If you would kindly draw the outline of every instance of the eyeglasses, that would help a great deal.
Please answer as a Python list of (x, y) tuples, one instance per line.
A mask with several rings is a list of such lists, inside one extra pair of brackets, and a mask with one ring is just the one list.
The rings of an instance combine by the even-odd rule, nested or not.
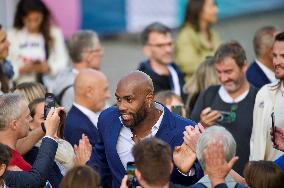
[(153, 44), (147, 43), (148, 46), (156, 47), (161, 49), (167, 47), (172, 47), (173, 45), (173, 43), (171, 42), (167, 43)]
[(100, 54), (100, 55), (104, 53), (104, 49), (102, 46), (101, 48), (88, 50), (85, 50), (84, 53), (91, 53)]

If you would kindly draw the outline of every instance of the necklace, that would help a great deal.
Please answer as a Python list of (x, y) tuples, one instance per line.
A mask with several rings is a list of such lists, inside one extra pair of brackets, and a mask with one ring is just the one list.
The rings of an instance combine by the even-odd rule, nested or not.
[(132, 140), (136, 143), (140, 141), (144, 138), (148, 136), (152, 131), (152, 126), (150, 129), (146, 131), (143, 135), (139, 136), (136, 134), (135, 134), (133, 130), (131, 130), (133, 135), (132, 138)]

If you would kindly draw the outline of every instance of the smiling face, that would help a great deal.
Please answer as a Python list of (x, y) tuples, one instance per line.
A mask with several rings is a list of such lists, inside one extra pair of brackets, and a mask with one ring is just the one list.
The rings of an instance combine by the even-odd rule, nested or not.
[(244, 85), (245, 79), (245, 73), (247, 69), (247, 65), (245, 63), (241, 69), (236, 63), (234, 59), (230, 57), (225, 57), (221, 62), (215, 63), (215, 67), (217, 75), (218, 78), (220, 82), (224, 87), (228, 93), (232, 93), (237, 92), (241, 87), (243, 83)]
[(153, 101), (153, 94), (149, 88), (149, 86), (147, 82), (136, 79), (134, 77), (131, 77), (123, 79), (118, 83), (117, 88), (115, 94), (117, 101), (117, 106), (120, 113), (123, 124), (127, 127), (132, 128), (136, 127), (140, 123), (147, 117), (150, 106)]
[(284, 80), (284, 41), (276, 41), (274, 44), (272, 53), (273, 59), (273, 64), (275, 72), (275, 76), (277, 79)]

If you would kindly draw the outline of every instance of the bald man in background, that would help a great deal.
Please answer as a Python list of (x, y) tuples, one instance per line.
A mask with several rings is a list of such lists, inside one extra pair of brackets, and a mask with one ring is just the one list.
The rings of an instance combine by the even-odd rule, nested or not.
[[(108, 82), (106, 76), (102, 72), (92, 69), (82, 69), (79, 73), (75, 80), (74, 85), (75, 100), (67, 116), (64, 131), (64, 135), (65, 139), (73, 145), (77, 144), (84, 133), (89, 139), (92, 146), (97, 142), (98, 136), (97, 123), (99, 114), (103, 109), (105, 107), (106, 101), (110, 96), (108, 86)], [(93, 155), (91, 159), (94, 157)]]

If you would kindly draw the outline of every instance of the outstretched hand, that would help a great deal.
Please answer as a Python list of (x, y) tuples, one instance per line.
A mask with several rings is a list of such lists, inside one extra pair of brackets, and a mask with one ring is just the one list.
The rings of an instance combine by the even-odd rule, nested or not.
[(238, 157), (234, 157), (228, 162), (226, 161), (224, 151), (224, 146), (222, 142), (214, 140), (210, 143), (209, 143), (207, 147), (204, 151), (204, 155), (205, 163), (206, 164), (205, 169), (211, 181), (212, 185), (212, 187), (214, 187), (219, 184), (225, 182), (225, 178), (232, 168), (238, 159)]
[(274, 148), (280, 150), (280, 151), (284, 151), (284, 130), (278, 127), (275, 127), (275, 140), (274, 144), (275, 142)]
[(184, 136), (183, 139), (185, 144), (190, 147), (193, 152), (196, 152), (196, 149), (197, 143), (201, 134), (202, 133), (206, 130), (204, 128), (199, 122), (195, 127), (191, 126), (186, 126), (184, 133), (183, 131)]
[(88, 137), (83, 134), (82, 133), (82, 137), (79, 141), (79, 146), (75, 145), (74, 148), (75, 155), (74, 162), (75, 165), (80, 166), (85, 165), (90, 159), (92, 151), (92, 146), (89, 141)]
[(175, 164), (180, 171), (185, 174), (189, 172), (189, 171), (192, 167), (196, 159), (196, 155), (194, 151), (190, 150), (192, 149), (184, 143), (180, 146), (175, 147), (173, 154), (173, 160)]

